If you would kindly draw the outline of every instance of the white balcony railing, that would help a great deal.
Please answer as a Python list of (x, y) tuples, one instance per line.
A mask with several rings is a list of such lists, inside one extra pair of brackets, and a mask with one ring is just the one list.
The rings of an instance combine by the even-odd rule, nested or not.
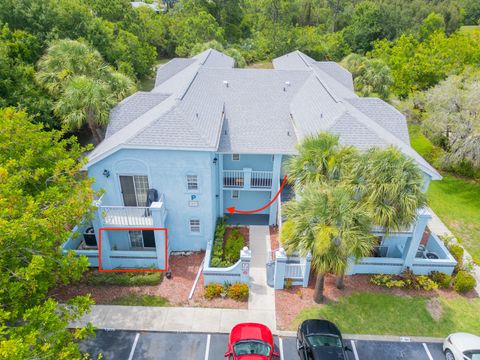
[(149, 207), (135, 207), (113, 206), (101, 206), (101, 212), (104, 224), (108, 225), (143, 226), (153, 226), (153, 220), (151, 210)]
[(223, 186), (226, 188), (243, 188), (245, 183), (245, 174), (243, 170), (224, 170), (223, 173)]
[(270, 171), (252, 171), (251, 174), (251, 188), (271, 188), (272, 186), (272, 181), (273, 173)]
[(305, 265), (303, 264), (299, 264), (293, 263), (295, 264), (289, 264), (287, 263), (285, 267), (285, 278), (296, 279), (303, 279), (304, 274), (305, 270)]

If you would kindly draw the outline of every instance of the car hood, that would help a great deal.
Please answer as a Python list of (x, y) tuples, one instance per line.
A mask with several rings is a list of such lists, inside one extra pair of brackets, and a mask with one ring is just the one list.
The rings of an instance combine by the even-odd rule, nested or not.
[(345, 358), (343, 350), (341, 348), (325, 347), (321, 347), (323, 348), (318, 348), (312, 349), (312, 353), (313, 357), (314, 360), (343, 360), (347, 359)]
[(473, 350), (480, 349), (480, 337), (472, 334), (466, 333), (454, 333), (449, 336), (452, 342), (459, 350), (463, 352), (469, 350)]

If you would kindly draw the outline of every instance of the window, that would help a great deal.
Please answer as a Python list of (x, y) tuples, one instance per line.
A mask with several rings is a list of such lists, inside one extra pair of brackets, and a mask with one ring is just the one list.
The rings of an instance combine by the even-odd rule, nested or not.
[(232, 154), (232, 160), (235, 161), (239, 161), (240, 159), (240, 154)]
[(198, 176), (196, 175), (187, 175), (187, 189), (190, 190), (198, 190)]
[(239, 199), (239, 191), (237, 190), (233, 190), (231, 193), (231, 198), (234, 199)]
[(144, 175), (136, 175), (134, 176), (120, 176), (120, 181), (122, 196), (123, 196), (124, 206), (147, 206), (147, 196), (149, 188), (148, 177)]
[(142, 232), (137, 230), (130, 230), (129, 232), (130, 244), (132, 248), (143, 248), (143, 239)]
[(196, 219), (191, 219), (190, 222), (190, 232), (193, 233), (200, 233), (200, 220)]

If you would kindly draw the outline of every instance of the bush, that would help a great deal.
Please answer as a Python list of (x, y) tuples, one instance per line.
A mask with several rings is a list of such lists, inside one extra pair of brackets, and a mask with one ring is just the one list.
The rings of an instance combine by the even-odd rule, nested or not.
[(285, 278), (284, 281), (284, 288), (287, 289), (288, 289), (292, 288), (293, 284), (293, 280), (290, 278)]
[(473, 290), (476, 285), (476, 279), (469, 273), (465, 271), (459, 271), (454, 280), (454, 290), (460, 293), (466, 293), (472, 290)]
[(432, 271), (430, 275), (431, 278), (440, 288), (444, 289), (448, 289), (450, 286), (451, 280), (451, 276), (445, 273), (436, 271)]
[(227, 291), (227, 295), (228, 297), (237, 301), (247, 301), (248, 299), (249, 293), (249, 289), (247, 284), (241, 283), (234, 283), (229, 287)]
[(205, 286), (205, 289), (204, 296), (207, 300), (211, 300), (215, 298), (221, 297), (222, 293), (224, 293), (224, 287), (220, 284), (212, 283)]
[(458, 245), (451, 245), (449, 248), (449, 250), (453, 257), (455, 258), (459, 265), (463, 263), (464, 250), (462, 246)]
[(231, 229), (231, 231), (226, 240), (224, 258), (232, 264), (232, 265), (238, 261), (240, 257), (240, 252), (244, 245), (244, 237), (237, 228)]
[(158, 272), (144, 273), (119, 273), (101, 272), (93, 271), (88, 273), (86, 277), (85, 282), (90, 285), (101, 286), (109, 285), (126, 286), (135, 286), (154, 285), (160, 285), (163, 279), (163, 274)]
[(429, 291), (438, 288), (438, 285), (431, 279), (427, 276), (415, 276), (410, 270), (406, 270), (400, 275), (375, 275), (371, 277), (370, 282), (375, 285), (390, 288), (395, 287), (399, 288), (414, 289), (418, 290), (421, 289)]

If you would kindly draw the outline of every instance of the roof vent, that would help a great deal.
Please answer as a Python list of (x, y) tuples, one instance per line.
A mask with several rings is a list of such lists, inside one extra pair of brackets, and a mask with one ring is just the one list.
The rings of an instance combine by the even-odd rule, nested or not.
[(288, 86), (292, 85), (291, 84), (290, 81), (285, 81), (285, 85)]
[(291, 136), (290, 132), (291, 131), (287, 130), (287, 136)]
[(323, 119), (323, 113), (320, 113), (320, 118)]
[(226, 87), (228, 88), (229, 86), (229, 82), (226, 80), (224, 80), (223, 83), (225, 86)]

